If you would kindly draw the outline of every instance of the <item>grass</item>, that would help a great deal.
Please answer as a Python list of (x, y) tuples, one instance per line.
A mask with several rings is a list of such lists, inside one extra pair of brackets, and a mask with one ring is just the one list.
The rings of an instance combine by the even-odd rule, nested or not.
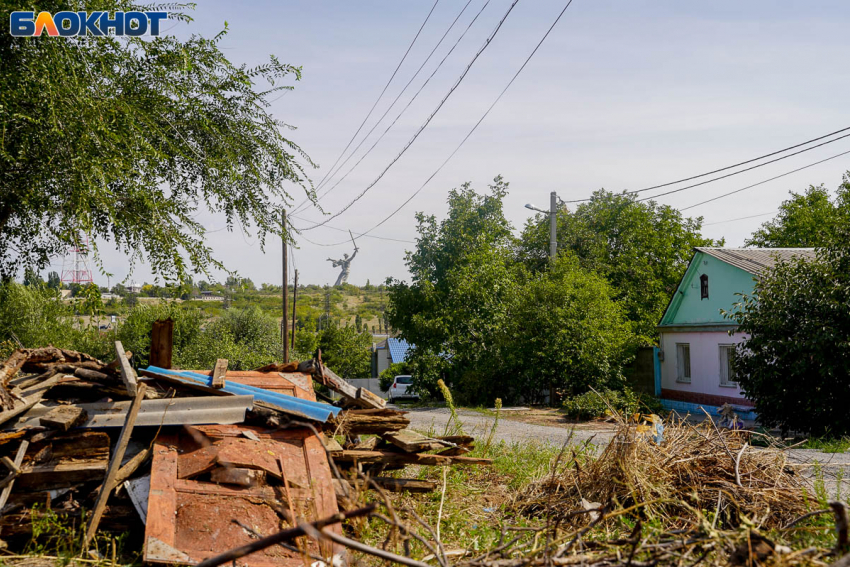
[(808, 438), (805, 443), (801, 444), (799, 448), (808, 449), (815, 449), (825, 453), (846, 453), (850, 448), (850, 437), (825, 437)]

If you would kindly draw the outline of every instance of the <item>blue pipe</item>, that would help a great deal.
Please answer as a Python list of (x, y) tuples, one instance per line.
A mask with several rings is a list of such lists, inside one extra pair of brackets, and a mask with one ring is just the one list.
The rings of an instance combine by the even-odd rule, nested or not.
[[(328, 404), (306, 400), (256, 387), (236, 383), (232, 381), (226, 381), (225, 385), (222, 390), (235, 395), (253, 395), (255, 400), (267, 403), (285, 412), (316, 421), (325, 422), (340, 412), (340, 408)], [(149, 366), (145, 371), (150, 373), (170, 376), (179, 378), (211, 387), (212, 377), (198, 373), (186, 371), (178, 371)]]

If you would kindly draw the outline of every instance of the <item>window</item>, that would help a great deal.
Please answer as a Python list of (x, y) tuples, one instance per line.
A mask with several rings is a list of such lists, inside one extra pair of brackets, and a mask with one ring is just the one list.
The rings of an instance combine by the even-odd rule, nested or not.
[(704, 299), (708, 299), (709, 297), (708, 278), (708, 274), (702, 274), (700, 277), (701, 296), (701, 300)]
[(676, 343), (677, 361), (677, 382), (691, 383), (690, 344)]
[(733, 368), (733, 364), (735, 353), (735, 345), (719, 345), (720, 367), (720, 386), (731, 387), (737, 387)]

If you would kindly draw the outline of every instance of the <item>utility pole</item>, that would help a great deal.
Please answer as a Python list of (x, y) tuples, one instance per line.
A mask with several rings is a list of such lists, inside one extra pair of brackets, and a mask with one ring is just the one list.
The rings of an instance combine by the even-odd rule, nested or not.
[(282, 209), (282, 252), (282, 309), (281, 332), (282, 349), (283, 363), (289, 362), (289, 346), (287, 329), (288, 319), (288, 261), (286, 235), (286, 210)]
[(550, 193), (550, 208), (549, 212), (550, 218), (550, 261), (554, 264), (557, 254), (557, 213), (558, 199), (555, 191)]
[(294, 352), (294, 346), (296, 330), (296, 307), (297, 297), (298, 275), (298, 271), (296, 268), (294, 276), (293, 296), (292, 311), (292, 322), (291, 339), (291, 343), (290, 347)]

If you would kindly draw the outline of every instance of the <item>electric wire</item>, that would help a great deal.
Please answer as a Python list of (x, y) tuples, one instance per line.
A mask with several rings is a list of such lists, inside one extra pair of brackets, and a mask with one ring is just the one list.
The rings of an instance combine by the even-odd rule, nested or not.
[[(368, 155), (411, 105), (458, 45), (486, 7), (491, 0), (487, 0), (479, 11), (423, 84), (419, 88), (410, 100), (391, 124), (378, 139), (354, 165), (347, 173), (322, 195), (317, 197), (316, 201), (320, 200), (337, 187), (363, 160)], [(356, 153), (387, 115), (443, 42), (472, 1), (468, 0), (458, 15), (443, 35), (437, 44), (419, 68), (384, 113), (361, 140), (357, 146), (330, 176), (327, 180), (328, 184), (334, 177)], [(294, 211), (296, 213), (305, 209), (309, 204), (309, 199), (304, 199)], [(317, 186), (317, 190), (327, 184), (323, 183)]]
[(779, 211), (775, 210), (774, 211), (752, 215), (737, 218), (729, 219), (707, 223), (702, 224), (703, 227), (708, 226), (727, 223), (743, 220), (766, 216), (775, 214)]
[[(389, 237), (377, 236), (363, 233), (351, 232), (354, 236), (355, 240), (363, 236), (379, 240), (415, 244), (416, 241)], [(331, 243), (323, 243), (315, 242), (304, 237), (304, 239), (313, 244), (320, 246), (330, 247), (343, 245), (351, 242), (350, 238), (342, 241)], [(329, 225), (325, 225), (325, 228), (347, 233), (349, 232), (349, 230)], [(302, 220), (307, 220), (293, 215), (289, 215), (295, 218)]]
[[(638, 201), (644, 201), (672, 194), (702, 186), (710, 183), (730, 177), (768, 165), (812, 150), (835, 142), (845, 138), (850, 137), (850, 133), (821, 143), (775, 159), (727, 174), (694, 184), (668, 191), (640, 199)], [(625, 192), (628, 194), (633, 194), (633, 192)], [(588, 199), (582, 200), (587, 202)], [(575, 201), (566, 201), (569, 202), (577, 202)]]
[(471, 61), (458, 79), (425, 122), (396, 156), (377, 177), (374, 181), (369, 184), (366, 188), (351, 201), (340, 210), (322, 221), (309, 227), (303, 228), (302, 232), (314, 229), (324, 225), (331, 220), (343, 214), (358, 201), (373, 187), (378, 183), (389, 170), (402, 156), (412, 145), (419, 136), (427, 127), (446, 102), (459, 86), (479, 57), (491, 43), (518, 2), (520, 0), (513, 0), (508, 9), (484, 44), (473, 57)]
[[(431, 16), (440, 0), (436, 0), (428, 14), (404, 54), (401, 60), (393, 72), (390, 78), (384, 87), (368, 113), (354, 134), (336, 160), (333, 165), (328, 171), (328, 173), (334, 168), (353, 142), (374, 111), (378, 104), (392, 82)], [(326, 179), (328, 174), (326, 173), (322, 180), (318, 183), (317, 187), (321, 185)]]
[(369, 229), (360, 235), (360, 237), (369, 235), (369, 233), (382, 225), (389, 220), (404, 208), (412, 199), (416, 197), (456, 154), (484, 120), (515, 81), (545, 41), (571, 4), (573, 0), (569, 0), (565, 6), (522, 65), (507, 84), (487, 110), (470, 130), (444, 162), (435, 170), (415, 192), (389, 215)]
[[(814, 138), (805, 142), (801, 143), (754, 158), (742, 162), (697, 175), (637, 190), (627, 190), (626, 193), (639, 193), (673, 185), (731, 169), (783, 153), (832, 136), (836, 134), (850, 130), (849, 126), (836, 131)], [(581, 202), (580, 199), (575, 201), (564, 201), (567, 202)]]
[(845, 155), (850, 154), (850, 150), (843, 152), (807, 165), (787, 172), (759, 182), (700, 202), (680, 209), (680, 211), (688, 210), (738, 193), (746, 190), (775, 180), (809, 168), (837, 158)]

